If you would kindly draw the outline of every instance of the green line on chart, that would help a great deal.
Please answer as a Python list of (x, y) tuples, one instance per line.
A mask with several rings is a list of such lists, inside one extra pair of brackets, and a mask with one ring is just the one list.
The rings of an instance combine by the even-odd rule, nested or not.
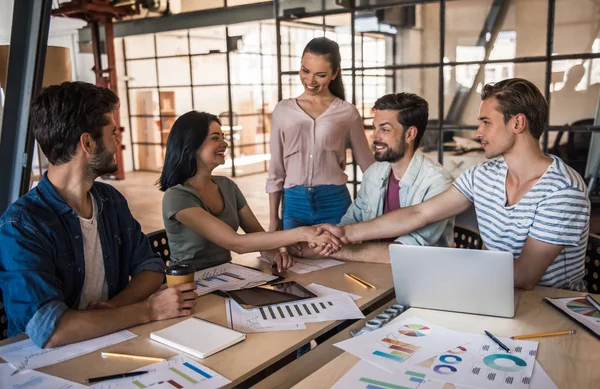
[(147, 387), (140, 382), (136, 380), (132, 382), (134, 383), (133, 384), (137, 386), (138, 388), (143, 389)]
[(376, 385), (387, 388), (394, 389), (410, 389), (410, 388), (403, 386), (393, 384), (364, 377), (360, 377), (359, 381), (367, 383)]
[(198, 382), (189, 376), (179, 370), (175, 368), (170, 368), (170, 370), (177, 374), (188, 381), (193, 384), (197, 384)]

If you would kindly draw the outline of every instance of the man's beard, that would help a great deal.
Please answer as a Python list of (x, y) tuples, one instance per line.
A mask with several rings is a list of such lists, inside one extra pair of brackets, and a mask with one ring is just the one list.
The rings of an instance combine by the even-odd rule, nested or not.
[(386, 143), (380, 142), (373, 142), (373, 148), (377, 145), (384, 145), (388, 148), (383, 152), (379, 152), (375, 151), (374, 155), (374, 159), (379, 162), (386, 162), (393, 163), (397, 162), (402, 159), (405, 154), (404, 146), (403, 148), (401, 143), (398, 148), (393, 148), (389, 147)]
[(107, 152), (102, 139), (97, 141), (98, 149), (94, 155), (93, 155), (88, 163), (87, 168), (87, 172), (88, 176), (94, 179), (102, 175), (115, 173), (119, 169), (114, 159), (114, 154), (109, 153)]

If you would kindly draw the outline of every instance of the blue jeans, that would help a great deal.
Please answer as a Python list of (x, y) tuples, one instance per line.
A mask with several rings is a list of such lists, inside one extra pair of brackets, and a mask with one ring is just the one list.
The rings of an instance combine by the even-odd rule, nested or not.
[(314, 187), (298, 186), (290, 188), (284, 189), (283, 198), (283, 209), (282, 222), (284, 230), (290, 229), (302, 226), (309, 226), (324, 223), (337, 224), (346, 212), (352, 202), (349, 191), (345, 185), (322, 185)]

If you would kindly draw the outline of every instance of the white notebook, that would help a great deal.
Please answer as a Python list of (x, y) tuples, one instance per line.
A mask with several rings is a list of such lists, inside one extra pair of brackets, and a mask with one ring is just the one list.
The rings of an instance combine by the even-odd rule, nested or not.
[(154, 340), (181, 351), (200, 358), (205, 358), (233, 345), (245, 339), (247, 334), (202, 319), (194, 316), (179, 323), (150, 334), (150, 338)]

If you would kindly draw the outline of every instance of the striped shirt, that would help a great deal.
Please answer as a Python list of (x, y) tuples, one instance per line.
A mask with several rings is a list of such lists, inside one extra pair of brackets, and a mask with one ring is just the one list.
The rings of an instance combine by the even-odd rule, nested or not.
[(523, 197), (517, 204), (506, 206), (505, 184), (508, 167), (502, 157), (479, 164), (460, 175), (454, 183), (455, 187), (475, 205), (480, 232), (483, 242), (488, 249), (509, 252), (517, 259), (528, 237), (547, 243), (565, 246), (553, 263), (549, 265), (538, 285), (584, 291), (585, 287), (582, 280), (585, 273), (584, 265), (589, 230), (590, 204), (586, 194), (586, 186), (581, 176), (557, 157), (550, 155), (554, 160), (540, 179)]

